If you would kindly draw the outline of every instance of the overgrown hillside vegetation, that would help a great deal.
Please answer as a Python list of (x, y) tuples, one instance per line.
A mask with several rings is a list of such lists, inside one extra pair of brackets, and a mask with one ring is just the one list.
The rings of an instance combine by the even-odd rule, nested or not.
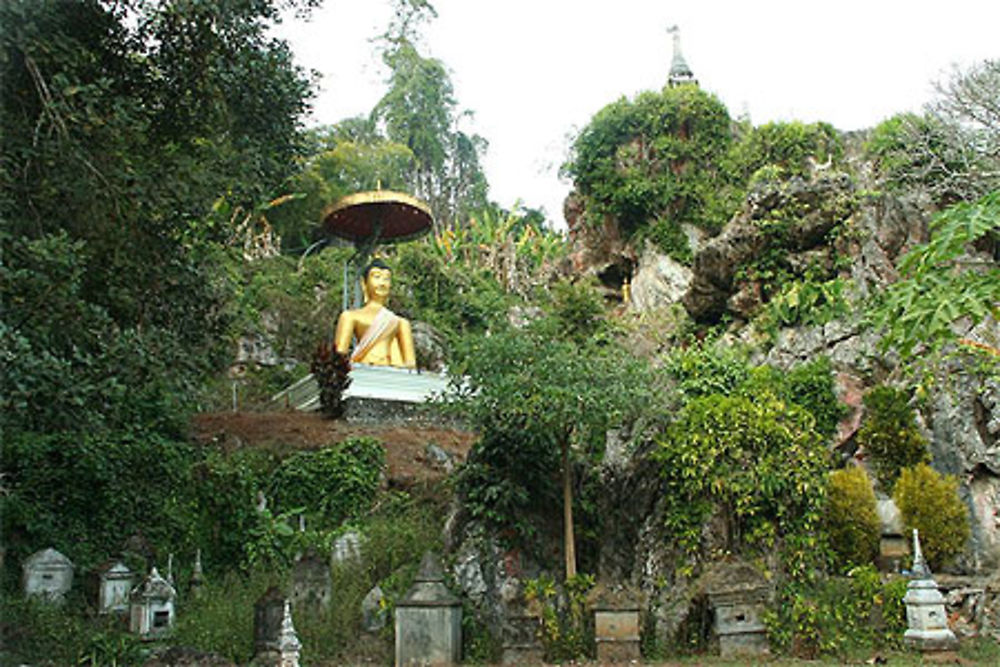
[[(1000, 502), (998, 339), (1000, 260), (1000, 68), (992, 61), (953, 76), (927, 114), (894, 117), (865, 133), (845, 135), (826, 124), (735, 121), (714, 95), (691, 85), (652, 91), (609, 103), (578, 136), (564, 170), (574, 180), (569, 237), (556, 233), (538, 210), (492, 205), (480, 164), (486, 141), (458, 130), (459, 109), (444, 64), (422, 53), (417, 28), (434, 13), (426, 2), (401, 2), (378, 47), (387, 69), (387, 92), (369, 115), (306, 132), (310, 81), (266, 30), (289, 3), (307, 11), (315, 1), (228, 3), (222, 12), (197, 2), (8, 2), (0, 10), (3, 125), (0, 282), (2, 604), (0, 660), (136, 664), (139, 642), (97, 616), (91, 591), (80, 584), (62, 609), (19, 598), (20, 563), (50, 545), (74, 561), (79, 582), (118, 556), (140, 574), (175, 555), (180, 617), (172, 642), (243, 663), (252, 657), (252, 604), (272, 582), (286, 583), (297, 555), (316, 552), (325, 559), (356, 539), (362, 557), (335, 563), (332, 609), (297, 624), (310, 662), (389, 661), (392, 627), (366, 635), (360, 628), (360, 601), (378, 584), (387, 613), (409, 587), (424, 549), (440, 550), (464, 607), (465, 659), (497, 661), (504, 619), (530, 609), (542, 619), (544, 649), (553, 661), (593, 654), (592, 633), (581, 610), (601, 589), (625, 584), (643, 600), (644, 651), (650, 659), (709, 649), (703, 579), (716, 564), (738, 560), (760, 571), (776, 593), (768, 624), (773, 650), (809, 655), (898, 646), (902, 630), (901, 586), (874, 571), (882, 529), (876, 503), (894, 499), (905, 530), (919, 527), (932, 567), (975, 577), (1000, 564), (1000, 538), (990, 523)], [(384, 443), (368, 437), (322, 437), (307, 443), (193, 437), (192, 414), (276, 410), (270, 396), (304, 374), (342, 309), (343, 265), (352, 252), (317, 235), (323, 208), (344, 193), (380, 187), (412, 192), (430, 202), (438, 225), (427, 239), (378, 250), (393, 269), (392, 309), (413, 322), (420, 369), (449, 370), (462, 392), (442, 408), (461, 418), (477, 440), (464, 460), (446, 458), (434, 476), (391, 475)], [(210, 584), (203, 599), (187, 597), (191, 562), (199, 551)], [(985, 618), (980, 632), (1000, 632), (1000, 619)]]

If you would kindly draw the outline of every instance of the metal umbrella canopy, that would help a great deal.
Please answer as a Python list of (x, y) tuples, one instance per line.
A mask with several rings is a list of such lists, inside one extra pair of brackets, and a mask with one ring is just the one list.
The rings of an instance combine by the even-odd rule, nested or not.
[[(376, 190), (347, 195), (324, 210), (322, 226), (325, 234), (349, 241), (355, 246), (355, 252), (345, 265), (344, 274), (343, 308), (347, 309), (349, 284), (358, 282), (349, 279), (368, 259), (377, 244), (394, 243), (416, 239), (430, 231), (433, 225), (433, 218), (430, 208), (425, 202), (404, 193), (386, 190)], [(360, 286), (355, 286), (355, 304), (360, 305)], [(355, 272), (350, 271), (351, 266), (355, 266)]]

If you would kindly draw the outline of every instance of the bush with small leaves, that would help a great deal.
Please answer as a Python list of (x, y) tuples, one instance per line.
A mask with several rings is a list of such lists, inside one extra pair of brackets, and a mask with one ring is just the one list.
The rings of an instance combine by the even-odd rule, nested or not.
[(908, 531), (918, 529), (923, 553), (932, 569), (938, 569), (962, 551), (970, 535), (968, 509), (958, 495), (958, 479), (951, 475), (942, 475), (926, 464), (921, 463), (913, 467), (902, 469), (892, 497), (899, 508), (905, 526)]
[(852, 566), (870, 564), (877, 554), (880, 526), (876, 508), (876, 501), (871, 481), (862, 467), (849, 467), (830, 473), (828, 485), (828, 498), (824, 521), (830, 545), (838, 566), (848, 570)]

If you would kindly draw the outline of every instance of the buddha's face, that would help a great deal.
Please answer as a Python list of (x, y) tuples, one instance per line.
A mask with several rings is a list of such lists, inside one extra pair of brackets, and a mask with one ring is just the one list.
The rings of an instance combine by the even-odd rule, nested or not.
[(384, 301), (389, 295), (391, 287), (391, 270), (374, 267), (368, 273), (365, 282), (365, 290), (369, 299), (373, 298), (379, 301)]

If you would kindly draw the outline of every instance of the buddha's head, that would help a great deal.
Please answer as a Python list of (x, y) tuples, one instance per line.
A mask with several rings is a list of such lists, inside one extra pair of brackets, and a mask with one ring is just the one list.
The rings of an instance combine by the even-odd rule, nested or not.
[(378, 259), (374, 259), (365, 268), (362, 273), (361, 280), (366, 303), (372, 299), (383, 304), (388, 298), (391, 287), (391, 270), (386, 263)]

